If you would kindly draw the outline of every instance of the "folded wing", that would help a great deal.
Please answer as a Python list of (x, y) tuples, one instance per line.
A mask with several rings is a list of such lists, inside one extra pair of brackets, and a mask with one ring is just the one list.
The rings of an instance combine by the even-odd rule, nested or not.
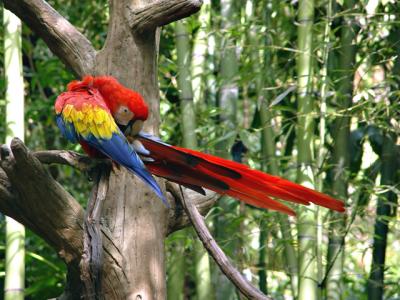
[(55, 105), (57, 123), (63, 135), (71, 142), (79, 142), (94, 148), (135, 174), (151, 187), (161, 200), (167, 204), (166, 200), (159, 186), (147, 169), (140, 158), (128, 142), (116, 124), (100, 93), (96, 90), (86, 89), (70, 91), (61, 94), (57, 99)]

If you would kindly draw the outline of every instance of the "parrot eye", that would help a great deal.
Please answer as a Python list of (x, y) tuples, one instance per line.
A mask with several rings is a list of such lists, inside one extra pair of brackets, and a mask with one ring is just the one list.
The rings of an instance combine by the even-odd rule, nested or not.
[(119, 125), (126, 125), (134, 118), (134, 114), (133, 113), (128, 107), (124, 106), (120, 106), (113, 115), (115, 119)]

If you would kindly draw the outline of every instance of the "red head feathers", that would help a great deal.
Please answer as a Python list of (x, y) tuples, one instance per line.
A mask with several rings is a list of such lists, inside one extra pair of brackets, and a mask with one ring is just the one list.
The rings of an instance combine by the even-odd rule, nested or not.
[(122, 85), (112, 76), (101, 76), (95, 77), (88, 75), (83, 78), (82, 81), (73, 81), (68, 84), (68, 91), (75, 91), (83, 88), (83, 89), (92, 87), (98, 89), (106, 102), (108, 107), (113, 114), (118, 110), (121, 105), (127, 107), (134, 115), (134, 119), (145, 121), (148, 117), (148, 107), (140, 94)]

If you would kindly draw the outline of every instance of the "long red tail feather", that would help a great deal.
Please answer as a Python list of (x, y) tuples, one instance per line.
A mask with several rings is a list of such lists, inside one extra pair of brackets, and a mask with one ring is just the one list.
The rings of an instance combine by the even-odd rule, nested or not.
[(343, 202), (324, 194), (276, 176), (269, 175), (260, 171), (251, 169), (247, 166), (239, 163), (196, 151), (179, 147), (172, 146), (143, 137), (140, 137), (141, 143), (151, 152), (150, 156), (154, 161), (150, 162), (146, 162), (147, 167), (153, 174), (189, 187), (193, 189), (203, 187), (224, 195), (228, 195), (232, 197), (237, 198), (253, 206), (280, 211), (291, 215), (295, 215), (294, 211), (278, 201), (271, 199), (271, 197), (277, 198), (305, 205), (312, 203), (334, 210), (342, 212), (345, 210)]

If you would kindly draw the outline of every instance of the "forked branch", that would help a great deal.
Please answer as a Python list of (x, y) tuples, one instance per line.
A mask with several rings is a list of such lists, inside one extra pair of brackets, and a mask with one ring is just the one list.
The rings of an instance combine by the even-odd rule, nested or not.
[[(111, 160), (107, 159), (95, 159), (72, 151), (62, 150), (47, 150), (45, 151), (38, 151), (32, 152), (32, 155), (38, 159), (41, 163), (48, 164), (60, 164), (67, 165), (84, 172), (90, 171), (95, 167), (101, 165), (111, 165)], [(175, 201), (169, 201), (176, 204), (170, 211), (169, 223), (167, 234), (170, 234), (189, 225), (190, 221), (179, 201), (175, 196), (174, 190), (178, 189), (176, 185), (167, 181), (167, 189), (172, 195)], [(214, 205), (220, 196), (214, 192), (207, 190), (206, 195), (202, 195), (196, 192), (189, 190), (185, 190), (184, 193), (186, 198), (190, 198), (202, 215), (205, 215)]]
[(4, 4), (5, 8), (17, 15), (23, 21), (43, 39), (53, 53), (59, 57), (67, 67), (71, 69), (76, 75), (81, 76), (92, 73), (95, 60), (96, 52), (89, 40), (82, 34), (67, 20), (63, 17), (44, 0), (1, 0)]

